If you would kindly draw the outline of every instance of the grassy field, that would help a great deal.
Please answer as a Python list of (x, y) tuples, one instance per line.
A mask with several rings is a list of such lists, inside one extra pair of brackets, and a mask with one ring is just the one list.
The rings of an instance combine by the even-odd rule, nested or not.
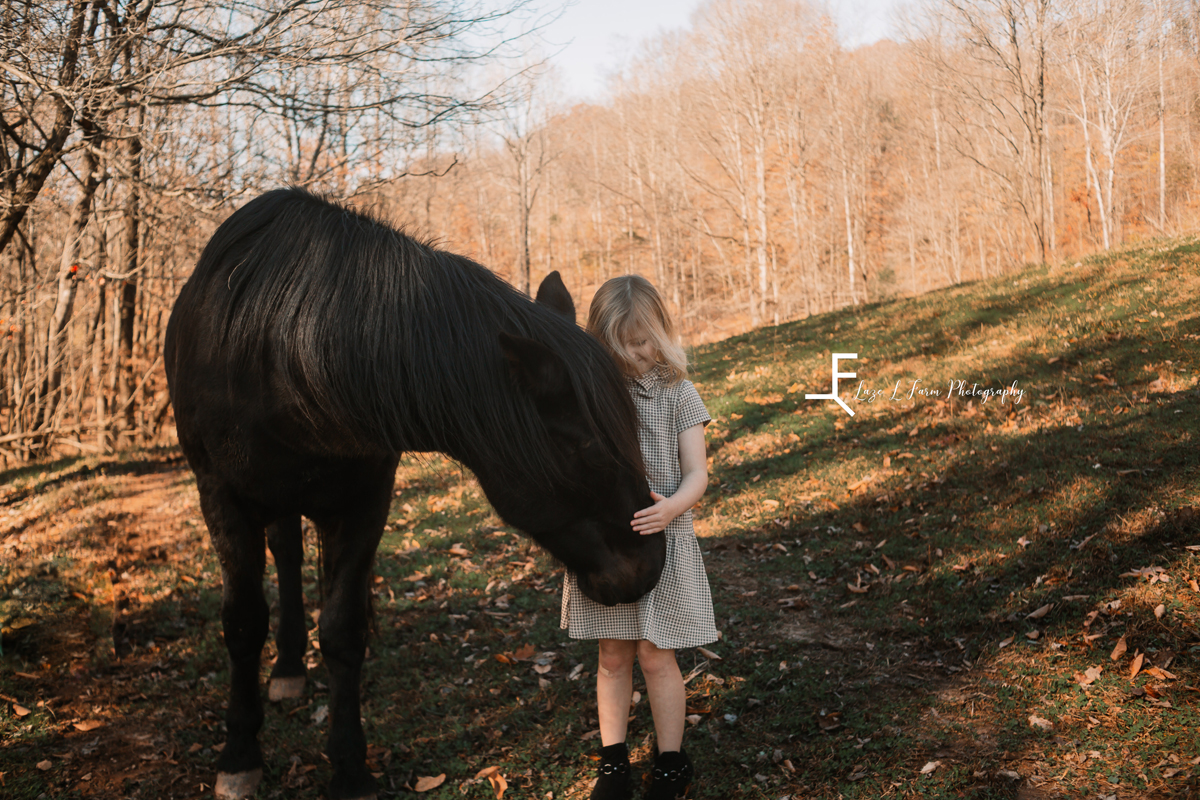
[[(1200, 244), (1172, 242), (754, 331), (695, 351), (694, 379), (715, 420), (708, 430), (711, 483), (696, 513), (722, 638), (710, 651), (681, 651), (691, 721), (684, 741), (702, 773), (694, 798), (1156, 798), (1200, 796), (1200, 634), (1200, 475), (1198, 469)], [(105, 460), (69, 459), (6, 473), (0, 491), (0, 797), (209, 797), (228, 678), (217, 613), (220, 585), (189, 472), (176, 451), (158, 451)], [(479, 773), (495, 766), (510, 799), (587, 797), (596, 745), (595, 644), (571, 641), (558, 627), (561, 569), (493, 516), (471, 476), (439, 456), (406, 459), (398, 475), (392, 518), (377, 560), (375, 634), (366, 671), (364, 717), (384, 798), (445, 778), (429, 797), (496, 798), (498, 782)], [(327, 698), (319, 652), (312, 650), (308, 696), (269, 708), (261, 739), (269, 766), (258, 797), (317, 798), (330, 773), (321, 753)], [(840, 390), (856, 415), (803, 395), (829, 392), (832, 352), (858, 353)], [(647, 767), (654, 744), (645, 699), (632, 707), (631, 740), (638, 773)], [(316, 576), (308, 569), (309, 600), (317, 608)]]

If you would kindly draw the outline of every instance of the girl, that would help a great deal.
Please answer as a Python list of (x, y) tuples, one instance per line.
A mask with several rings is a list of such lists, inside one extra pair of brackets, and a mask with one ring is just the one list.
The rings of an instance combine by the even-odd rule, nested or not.
[(685, 379), (686, 357), (676, 340), (671, 320), (654, 286), (639, 276), (629, 275), (607, 281), (598, 291), (591, 304), (587, 328), (609, 348), (623, 368), (641, 421), (639, 435), (654, 504), (636, 513), (631, 527), (644, 535), (666, 530), (666, 561), (657, 587), (636, 603), (604, 608), (579, 592), (574, 574), (568, 573), (564, 586), (561, 622), (572, 638), (599, 639), (599, 666), (597, 676), (597, 703), (601, 740), (599, 777), (591, 795), (592, 800), (625, 800), (633, 795), (625, 736), (632, 692), (632, 669), (636, 657), (646, 682), (658, 747), (647, 800), (673, 800), (687, 792), (694, 770), (681, 745), (686, 709), (684, 684), (675, 656), (675, 649), (709, 644), (718, 638), (714, 623), (710, 592), (692, 524), (691, 508), (703, 494), (707, 484), (704, 426), (711, 420), (693, 385)]

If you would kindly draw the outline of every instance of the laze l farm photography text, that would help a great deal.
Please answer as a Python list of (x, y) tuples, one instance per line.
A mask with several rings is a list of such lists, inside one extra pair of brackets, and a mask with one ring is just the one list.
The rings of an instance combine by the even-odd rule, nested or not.
[(872, 403), (879, 399), (896, 402), (906, 402), (924, 399), (952, 399), (959, 398), (986, 403), (994, 398), (1001, 403), (1009, 402), (1017, 406), (1025, 398), (1025, 390), (1018, 387), (1018, 382), (1014, 380), (1010, 385), (997, 388), (984, 386), (977, 382), (952, 379), (947, 383), (935, 386), (921, 379), (901, 380), (888, 388), (873, 388), (864, 380), (860, 380), (851, 399), (858, 402)]

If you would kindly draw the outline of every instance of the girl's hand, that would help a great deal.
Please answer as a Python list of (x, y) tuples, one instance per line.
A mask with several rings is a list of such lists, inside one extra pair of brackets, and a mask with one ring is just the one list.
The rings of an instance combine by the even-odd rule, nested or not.
[(651, 491), (652, 498), (656, 501), (654, 505), (636, 512), (631, 523), (633, 529), (643, 535), (647, 535), (659, 532), (665, 529), (668, 524), (678, 516), (670, 499)]

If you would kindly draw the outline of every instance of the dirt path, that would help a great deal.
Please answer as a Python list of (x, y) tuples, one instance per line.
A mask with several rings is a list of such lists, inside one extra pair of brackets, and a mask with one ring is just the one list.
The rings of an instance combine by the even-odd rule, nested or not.
[(6, 666), (22, 665), (3, 677), (3, 699), (14, 714), (34, 720), (21, 726), (16, 741), (4, 743), (8, 764), (31, 761), (63, 793), (100, 797), (161, 796), (200, 789), (179, 758), (181, 746), (174, 734), (191, 726), (187, 719), (204, 719), (184, 674), (186, 662), (171, 652), (171, 642), (196, 620), (193, 589), (201, 580), (207, 548), (191, 475), (179, 458), (165, 458), (39, 475), (24, 486), (12, 487), (0, 501), (0, 560), (9, 566), (0, 579), (10, 598), (5, 614)]

